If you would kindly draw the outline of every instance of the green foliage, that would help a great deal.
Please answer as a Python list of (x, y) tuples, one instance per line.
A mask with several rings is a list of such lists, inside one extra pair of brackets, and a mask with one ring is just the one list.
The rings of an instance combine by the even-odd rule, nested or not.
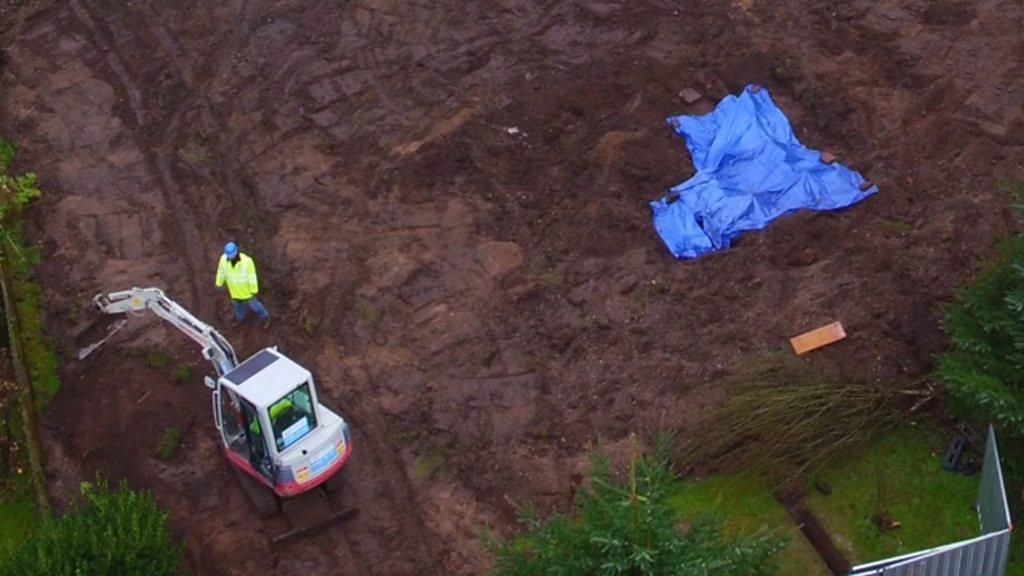
[(887, 219), (882, 221), (880, 227), (883, 232), (891, 236), (903, 236), (913, 230), (912, 224), (899, 220), (891, 220)]
[(359, 328), (367, 329), (373, 329), (379, 324), (383, 317), (383, 311), (369, 300), (362, 296), (356, 296), (354, 307), (354, 311), (356, 318), (356, 323)]
[(169, 461), (174, 457), (177, 452), (181, 442), (182, 432), (178, 427), (170, 426), (165, 429), (157, 448), (156, 455), (160, 460)]
[(22, 472), (7, 481), (0, 492), (0, 565), (4, 564), (6, 558), (16, 546), (20, 542), (34, 531), (38, 522), (38, 517), (33, 490), (28, 471), (22, 468)]
[(412, 469), (412, 477), (419, 479), (428, 478), (447, 467), (452, 455), (452, 449), (446, 445), (441, 445), (427, 450), (417, 458)]
[(3, 380), (0, 384), (0, 566), (4, 563), (6, 558), (21, 541), (33, 532), (39, 521), (36, 496), (34, 489), (33, 476), (30, 468), (25, 435), (21, 418), (20, 397), (17, 393), (17, 386), (12, 382)]
[(4, 174), (0, 174), (0, 220), (4, 220), (8, 212), (18, 212), (32, 200), (40, 197), (41, 193), (37, 186), (37, 176), (33, 173), (27, 173), (21, 176), (14, 177)]
[(0, 173), (6, 173), (17, 154), (17, 147), (12, 143), (2, 139), (0, 139)]
[(13, 281), (12, 289), (20, 325), (22, 350), (36, 396), (38, 406), (43, 408), (56, 393), (59, 387), (59, 379), (57, 373), (57, 356), (44, 334), (42, 314), (43, 290), (32, 277), (32, 268), (39, 264), (41, 258), (38, 248), (26, 242), (19, 217), (22, 210), (31, 200), (40, 197), (36, 175), (31, 172), (14, 178), (6, 173), (16, 155), (17, 147), (0, 138), (0, 241), (8, 243), (6, 252), (11, 256), (7, 262)]
[(668, 293), (670, 291), (667, 284), (660, 282), (656, 279), (643, 282), (631, 290), (629, 296), (629, 301), (635, 312), (639, 314), (644, 312), (650, 302), (659, 295)]
[(557, 290), (561, 288), (563, 284), (563, 280), (556, 270), (552, 269), (550, 269), (539, 272), (536, 277), (547, 287), (553, 290)]
[(201, 141), (193, 139), (188, 142), (180, 151), (186, 162), (194, 166), (207, 164), (209, 161), (209, 153), (205, 145)]
[(47, 518), (36, 532), (0, 566), (0, 576), (59, 576), (98, 575), (140, 576), (169, 576), (182, 574), (182, 550), (172, 539), (167, 513), (159, 509), (151, 495), (130, 490), (124, 483), (115, 491), (108, 490), (103, 481), (95, 484), (83, 484), (84, 503), (74, 505), (62, 518)]
[(163, 368), (169, 365), (171, 359), (165, 354), (158, 351), (151, 351), (147, 356), (147, 365), (151, 368), (156, 369)]
[(311, 316), (305, 316), (301, 321), (302, 327), (305, 333), (310, 336), (314, 335), (319, 325), (319, 321), (315, 318)]
[[(983, 267), (974, 281), (965, 287), (956, 303), (950, 307), (945, 319), (945, 326), (955, 347), (940, 359), (939, 373), (946, 386), (953, 410), (963, 417), (979, 422), (993, 421), (1005, 432), (1018, 437), (1024, 436), (1024, 234), (1019, 234), (1000, 243), (995, 258)], [(1024, 200), (1024, 182), (1016, 182), (1007, 186), (1018, 202)], [(1024, 211), (1024, 206), (1017, 204), (1018, 210)]]
[(491, 543), (498, 559), (492, 576), (591, 575), (682, 576), (757, 576), (777, 573), (778, 567), (774, 557), (784, 544), (781, 539), (763, 533), (750, 537), (724, 537), (714, 522), (706, 517), (696, 518), (686, 530), (681, 529), (670, 498), (676, 488), (676, 476), (672, 471), (667, 443), (645, 456), (634, 454), (627, 480), (617, 482), (606, 458), (595, 458), (591, 474), (591, 489), (580, 493), (577, 517), (555, 515), (542, 522), (528, 509), (522, 516), (528, 532), (507, 543)]
[(39, 197), (41, 193), (37, 186), (37, 175), (30, 172), (20, 176), (9, 176), (7, 171), (17, 154), (17, 146), (0, 138), (0, 222), (5, 223), (8, 213), (16, 214), (30, 201)]
[(176, 367), (171, 374), (172, 378), (175, 382), (182, 383), (188, 382), (192, 377), (194, 373), (194, 366), (188, 362), (181, 362)]

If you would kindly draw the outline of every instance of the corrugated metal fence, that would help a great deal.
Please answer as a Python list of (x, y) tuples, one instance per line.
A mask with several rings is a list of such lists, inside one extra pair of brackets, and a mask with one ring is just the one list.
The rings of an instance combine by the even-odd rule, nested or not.
[(977, 508), (981, 529), (981, 536), (967, 540), (855, 567), (849, 576), (1004, 576), (1008, 555), (1012, 527), (994, 429), (989, 426), (984, 461), (980, 479)]

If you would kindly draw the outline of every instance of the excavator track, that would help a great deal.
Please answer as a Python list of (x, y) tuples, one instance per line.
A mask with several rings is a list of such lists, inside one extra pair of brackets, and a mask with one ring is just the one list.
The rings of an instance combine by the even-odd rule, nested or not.
[(284, 514), (292, 528), (271, 538), (271, 543), (276, 545), (289, 543), (320, 530), (353, 518), (358, 514), (358, 507), (339, 507), (332, 503), (332, 496), (323, 488), (317, 489), (281, 502), (281, 507)]
[(268, 519), (278, 514), (281, 510), (280, 502), (274, 493), (244, 472), (235, 466), (229, 465), (241, 485), (249, 498), (261, 519)]
[(330, 487), (326, 485), (309, 492), (286, 499), (279, 498), (270, 490), (238, 468), (231, 466), (232, 471), (238, 479), (261, 519), (268, 519), (283, 513), (289, 525), (288, 529), (270, 538), (272, 544), (287, 544), (316, 531), (353, 518), (358, 514), (358, 508), (341, 506), (340, 501), (342, 492), (340, 488), (341, 480), (336, 477), (329, 481)]

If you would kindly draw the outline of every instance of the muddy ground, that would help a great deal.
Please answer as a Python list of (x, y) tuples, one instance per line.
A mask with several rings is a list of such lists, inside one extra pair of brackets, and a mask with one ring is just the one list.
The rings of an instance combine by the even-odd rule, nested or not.
[[(32, 211), (31, 235), (42, 244), (48, 328), (62, 350), (64, 387), (44, 415), (51, 485), (63, 500), (96, 471), (153, 490), (184, 538), (194, 574), (445, 574), (482, 574), (490, 562), (478, 535), (483, 526), (510, 533), (517, 503), (536, 502), (543, 511), (567, 509), (597, 441), (615, 450), (629, 434), (669, 426), (686, 437), (703, 410), (726, 393), (719, 380), (742, 358), (785, 347), (787, 338), (835, 319), (851, 336), (810, 361), (838, 363), (852, 377), (895, 383), (927, 372), (944, 343), (937, 312), (1013, 218), (998, 184), (1024, 163), (1024, 6), (1012, 0), (698, 1), (268, 1), (5, 0), (0, 6), (1, 133), (23, 144), (20, 168), (37, 170), (46, 195)], [(259, 521), (219, 453), (200, 376), (208, 370), (189, 342), (153, 320), (136, 320), (89, 363), (73, 361), (73, 332), (89, 318), (91, 295), (134, 285), (159, 285), (201, 317), (223, 327), (243, 356), (274, 343), (316, 371), (323, 393), (353, 424), (355, 453), (345, 472), (346, 500), (361, 507), (358, 518), (278, 550), (267, 539), (284, 528), (282, 519)], [(670, 114), (705, 112), (715, 100), (752, 82), (766, 84), (808, 146), (828, 149), (880, 186), (880, 194), (844, 212), (796, 214), (740, 239), (732, 250), (689, 262), (673, 261), (653, 231), (646, 202), (692, 174), (687, 151), (663, 120)], [(228, 238), (238, 239), (260, 266), (264, 302), (275, 316), (271, 330), (228, 329), (228, 302), (213, 288), (214, 262)], [(169, 425), (185, 430), (183, 451), (169, 464), (154, 458), (155, 447)], [(179, 362), (193, 362), (196, 372), (179, 383), (170, 375)], [(690, 107), (677, 94), (689, 86), (706, 97)]]

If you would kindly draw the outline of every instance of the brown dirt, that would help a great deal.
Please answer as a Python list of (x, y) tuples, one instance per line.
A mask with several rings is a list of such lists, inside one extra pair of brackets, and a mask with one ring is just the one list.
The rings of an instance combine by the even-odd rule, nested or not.
[[(24, 145), (21, 166), (38, 170), (46, 196), (34, 210), (32, 234), (43, 246), (48, 326), (66, 355), (63, 389), (44, 417), (53, 480), (65, 497), (96, 471), (154, 490), (183, 536), (196, 574), (247, 574), (272, 568), (276, 574), (481, 574), (490, 562), (476, 534), (484, 524), (508, 533), (517, 503), (536, 501), (543, 510), (567, 507), (595, 440), (618, 447), (629, 432), (667, 425), (686, 434), (706, 406), (725, 393), (716, 383), (739, 358), (784, 346), (788, 336), (840, 319), (851, 337), (816, 354), (863, 378), (891, 382), (926, 372), (944, 343), (937, 312), (1013, 218), (997, 184), (1024, 161), (1024, 7), (1012, 2), (686, 0), (681, 2), (604, 0), (439, 2), (264, 0), (199, 1), (9, 0), (0, 7), (2, 133)], [(164, 350), (178, 361), (202, 362), (186, 341), (153, 321), (132, 324), (89, 365), (72, 361), (72, 330), (86, 319), (91, 294), (136, 285), (160, 285), (199, 315), (226, 327), (227, 305), (212, 287), (215, 258), (228, 237), (237, 238), (261, 266), (265, 302), (277, 319), (269, 335), (250, 328), (227, 332), (243, 355), (275, 343), (317, 372), (324, 392), (353, 423), (356, 452), (344, 473), (358, 518), (279, 550), (266, 544), (281, 522), (257, 520), (218, 453), (201, 378), (175, 385), (168, 369), (147, 366), (148, 351)], [(880, 194), (845, 212), (796, 214), (740, 239), (733, 249), (692, 262), (673, 262), (654, 235), (645, 203), (692, 173), (684, 146), (663, 123), (666, 115), (699, 110), (750, 81), (768, 85), (807, 145), (830, 151), (880, 185)], [(165, 426), (185, 429), (183, 453), (169, 464), (152, 457)], [(683, 87), (699, 88), (705, 97), (688, 108), (677, 95)]]

